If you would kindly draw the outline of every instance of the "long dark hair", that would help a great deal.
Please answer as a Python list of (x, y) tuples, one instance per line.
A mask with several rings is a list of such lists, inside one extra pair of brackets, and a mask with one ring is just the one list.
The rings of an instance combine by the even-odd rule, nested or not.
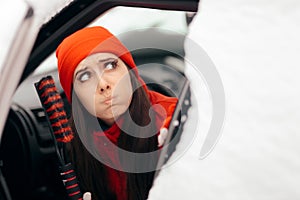
[[(88, 191), (92, 193), (92, 200), (110, 200), (117, 199), (115, 194), (114, 194), (108, 190), (108, 182), (104, 170), (106, 166), (95, 158), (85, 147), (85, 145), (94, 146), (91, 135), (94, 130), (91, 125), (91, 121), (95, 121), (95, 117), (89, 114), (80, 102), (76, 95), (73, 92), (73, 108), (72, 112), (73, 114), (70, 120), (73, 129), (75, 133), (74, 138), (68, 147), (70, 158), (73, 163), (83, 192)], [(132, 87), (136, 89), (133, 94), (131, 103), (128, 110), (132, 119), (138, 126), (131, 126), (130, 120), (125, 117), (123, 125), (128, 127), (124, 129), (122, 127), (117, 143), (118, 147), (127, 151), (139, 153), (155, 152), (151, 159), (147, 160), (143, 165), (156, 166), (158, 155), (156, 152), (158, 143), (156, 135), (147, 138), (139, 137), (135, 137), (124, 132), (123, 130), (132, 130), (136, 132), (140, 132), (140, 135), (145, 134), (150, 134), (158, 130), (156, 124), (157, 123), (150, 123), (151, 119), (149, 115), (149, 110), (151, 106), (151, 103), (145, 90), (137, 78), (133, 70), (129, 70)], [(153, 182), (155, 170), (150, 172), (138, 173), (132, 173), (126, 172), (126, 184), (127, 198), (131, 200), (142, 200), (147, 199), (149, 192)], [(136, 129), (147, 125), (152, 124), (147, 130), (142, 132)], [(128, 162), (122, 155), (118, 155), (121, 163)], [(85, 130), (84, 132), (79, 130)], [(129, 162), (135, 162), (134, 160)]]

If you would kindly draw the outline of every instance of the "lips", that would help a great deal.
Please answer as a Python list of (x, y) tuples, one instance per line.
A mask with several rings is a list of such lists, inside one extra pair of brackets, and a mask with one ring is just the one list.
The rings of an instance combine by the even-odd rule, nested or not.
[(102, 103), (109, 105), (113, 104), (111, 103), (117, 98), (115, 97), (107, 97), (109, 98), (105, 98)]
[(109, 99), (105, 99), (103, 102), (103, 103), (108, 105), (111, 104), (112, 104), (112, 99), (110, 97)]

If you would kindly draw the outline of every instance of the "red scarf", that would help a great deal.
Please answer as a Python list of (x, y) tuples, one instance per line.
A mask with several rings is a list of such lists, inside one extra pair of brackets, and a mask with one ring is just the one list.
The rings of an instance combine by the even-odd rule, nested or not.
[(117, 145), (117, 141), (121, 132), (116, 122), (111, 127), (103, 132), (94, 132), (93, 136), (97, 149), (101, 154), (101, 158), (115, 167), (113, 168), (112, 168), (104, 164), (106, 172), (108, 183), (108, 187), (112, 193), (116, 194), (117, 198), (117, 200), (123, 200), (127, 199), (126, 184), (126, 176), (125, 172), (124, 172), (114, 169), (115, 168), (119, 169), (121, 166), (118, 153), (117, 148), (112, 148), (112, 145)]
[[(99, 152), (101, 152), (101, 156), (104, 160), (112, 165), (115, 169), (110, 167), (105, 165), (105, 168), (107, 176), (107, 180), (109, 180), (108, 184), (110, 191), (117, 195), (117, 200), (123, 200), (127, 199), (126, 181), (127, 181), (126, 173), (121, 171), (117, 170), (116, 169), (120, 169), (121, 165), (120, 163), (119, 156), (117, 148), (112, 148), (112, 145), (116, 145), (121, 132), (119, 125), (122, 124), (122, 118), (118, 123), (114, 123), (111, 127), (104, 131), (95, 131), (93, 135), (96, 146)], [(167, 117), (172, 116), (173, 113), (169, 112), (169, 107), (177, 103), (177, 98), (173, 98), (164, 96), (156, 92), (148, 91), (149, 97), (152, 104), (159, 104), (164, 108), (166, 112), (166, 116), (158, 111), (157, 116), (157, 125), (161, 126), (163, 120)]]

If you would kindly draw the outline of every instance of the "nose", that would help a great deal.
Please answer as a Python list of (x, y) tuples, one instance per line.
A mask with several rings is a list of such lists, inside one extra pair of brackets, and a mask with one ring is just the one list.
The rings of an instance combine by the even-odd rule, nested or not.
[(105, 94), (106, 92), (106, 94), (110, 92), (111, 88), (110, 84), (105, 80), (102, 78), (100, 78), (98, 85), (98, 92), (99, 90), (100, 94)]

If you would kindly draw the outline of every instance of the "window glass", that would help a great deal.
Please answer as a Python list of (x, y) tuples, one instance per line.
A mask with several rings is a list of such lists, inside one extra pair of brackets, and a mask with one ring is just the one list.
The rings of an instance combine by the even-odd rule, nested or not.
[[(130, 31), (138, 29), (153, 28), (160, 28), (166, 30), (168, 30), (182, 34), (187, 34), (186, 12), (180, 11), (172, 11), (155, 9), (143, 8), (121, 7), (116, 7), (111, 9), (93, 21), (89, 26), (102, 26), (106, 28), (111, 32), (116, 35)], [(47, 58), (35, 71), (35, 74), (40, 74), (49, 71), (56, 69), (56, 59), (54, 53)]]

